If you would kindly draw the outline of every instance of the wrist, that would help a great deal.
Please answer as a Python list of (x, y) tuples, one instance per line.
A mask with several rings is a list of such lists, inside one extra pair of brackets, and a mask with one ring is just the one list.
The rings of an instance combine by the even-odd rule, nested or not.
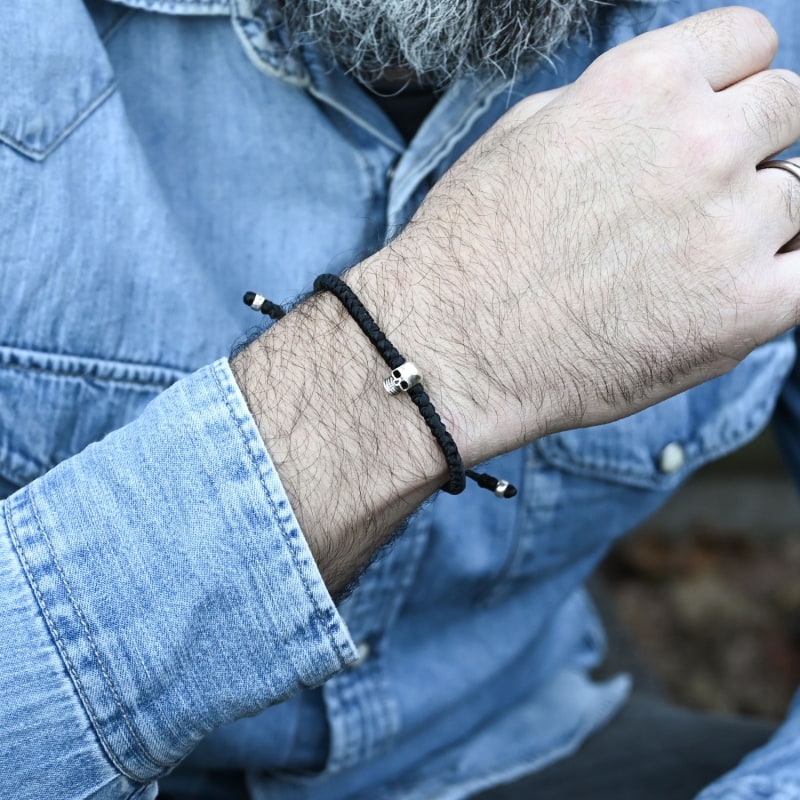
[(390, 397), (382, 386), (389, 369), (335, 297), (324, 293), (316, 295), (289, 314), (232, 361), (233, 369), (322, 574), (333, 591), (341, 590), (395, 528), (427, 497), (448, 480), (444, 460), (419, 414), (407, 397)]
[(348, 273), (345, 278), (370, 310), (377, 309), (376, 322), (405, 357), (419, 366), (426, 390), (456, 443), (467, 468), (540, 437), (554, 428), (556, 417), (547, 401), (553, 394), (531, 388), (547, 384), (534, 378), (538, 364), (526, 363), (515, 377), (509, 370), (509, 365), (522, 356), (514, 352), (515, 342), (505, 342), (502, 314), (509, 300), (491, 296), (492, 289), (481, 284), (487, 280), (485, 270), (476, 281), (471, 265), (480, 262), (477, 254), (437, 246), (414, 222), (413, 236), (404, 236)]

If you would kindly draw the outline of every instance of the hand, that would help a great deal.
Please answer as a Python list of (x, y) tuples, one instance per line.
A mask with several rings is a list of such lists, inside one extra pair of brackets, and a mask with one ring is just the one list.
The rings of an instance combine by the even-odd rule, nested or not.
[[(402, 235), (391, 245), (346, 273), (346, 279), (399, 350), (423, 370), (425, 385), (469, 466), (551, 431), (613, 420), (725, 371), (761, 342), (796, 324), (800, 315), (800, 254), (776, 254), (800, 228), (800, 181), (783, 171), (755, 167), (800, 136), (800, 79), (792, 73), (767, 70), (778, 40), (762, 15), (733, 7), (704, 14), (634, 40), (602, 56), (573, 86), (523, 101), (502, 118), (437, 184)], [(236, 358), (232, 365), (322, 573), (332, 591), (342, 590), (407, 514), (448, 479), (443, 458), (413, 405), (382, 391), (386, 367), (335, 298), (321, 294), (294, 310)]]
[[(625, 415), (729, 369), (756, 346), (799, 322), (800, 254), (775, 254), (800, 228), (800, 181), (778, 170), (756, 171), (756, 165), (800, 137), (800, 79), (794, 73), (767, 70), (778, 43), (775, 32), (760, 14), (740, 7), (709, 12), (638, 38), (605, 54), (561, 94), (534, 97), (517, 105), (465, 155), (433, 190), (402, 236), (381, 255), (380, 287), (359, 267), (347, 278), (380, 307), (379, 320), (398, 347), (424, 369), (428, 390), (452, 428), (466, 462), (475, 462), (553, 430), (605, 422)], [(381, 305), (389, 284), (403, 297)]]

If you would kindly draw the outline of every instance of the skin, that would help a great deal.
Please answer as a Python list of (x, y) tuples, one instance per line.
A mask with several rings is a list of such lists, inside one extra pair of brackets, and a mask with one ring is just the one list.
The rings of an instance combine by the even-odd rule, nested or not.
[[(800, 138), (800, 78), (791, 72), (769, 70), (778, 36), (763, 16), (741, 7), (708, 12), (628, 42), (600, 57), (573, 86), (520, 102), (462, 157), (432, 191), (402, 235), (388, 247), (349, 271), (345, 278), (399, 349), (422, 369), (427, 389), (470, 466), (551, 432), (614, 420), (727, 371), (757, 346), (800, 322), (800, 254), (778, 252), (800, 228), (800, 181), (779, 170), (756, 171), (756, 165)], [(342, 592), (408, 514), (447, 481), (443, 459), (410, 400), (383, 392), (384, 364), (334, 298), (320, 295), (306, 302), (236, 357), (232, 365), (330, 591)]]

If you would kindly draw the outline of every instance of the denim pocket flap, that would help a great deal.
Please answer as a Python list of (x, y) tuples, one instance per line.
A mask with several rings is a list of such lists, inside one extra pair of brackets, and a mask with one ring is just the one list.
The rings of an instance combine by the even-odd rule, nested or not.
[(42, 161), (114, 91), (114, 74), (94, 25), (83, 4), (77, 0), (42, 0), (36, 3), (8, 3), (3, 12), (3, 40), (0, 56), (0, 141), (33, 160)]
[(182, 372), (163, 367), (25, 350), (0, 346), (0, 481), (19, 487), (40, 476), (61, 461), (79, 452), (88, 445), (134, 419), (156, 395), (183, 376)]
[(675, 488), (690, 473), (707, 462), (734, 450), (758, 434), (769, 420), (782, 385), (794, 362), (794, 341), (787, 335), (755, 351), (730, 373), (619, 421), (590, 428), (567, 431), (549, 436), (536, 443), (535, 447), (540, 457), (552, 466), (584, 477), (616, 482), (644, 489), (669, 490)]

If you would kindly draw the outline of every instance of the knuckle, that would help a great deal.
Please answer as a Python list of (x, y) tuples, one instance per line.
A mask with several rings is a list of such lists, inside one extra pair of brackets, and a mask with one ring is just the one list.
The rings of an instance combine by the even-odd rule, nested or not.
[(694, 71), (687, 59), (681, 57), (681, 53), (664, 46), (646, 46), (642, 45), (610, 52), (600, 57), (592, 66), (592, 75), (599, 80), (600, 85), (607, 93), (619, 96), (620, 92), (640, 94), (645, 91), (649, 97), (683, 93)]
[(736, 157), (731, 154), (730, 148), (725, 146), (727, 139), (727, 132), (724, 127), (715, 120), (709, 119), (703, 127), (696, 127), (684, 133), (684, 142), (685, 152), (696, 169), (703, 172), (716, 171), (717, 167), (727, 170), (729, 166), (729, 161)]
[(790, 110), (797, 112), (800, 108), (800, 77), (797, 73), (784, 69), (770, 70), (768, 80), (774, 94), (775, 99)]
[(759, 134), (765, 132), (778, 144), (785, 132), (794, 126), (794, 120), (800, 111), (800, 82), (795, 74), (788, 71), (776, 70), (763, 74), (759, 81), (757, 94), (747, 103), (743, 104), (742, 111), (745, 122), (752, 132)]
[(782, 211), (793, 225), (800, 228), (800, 180), (791, 176), (786, 175), (787, 180), (783, 182), (781, 189)]
[(778, 47), (778, 35), (768, 18), (760, 12), (743, 6), (732, 6), (712, 9), (688, 18), (684, 23), (687, 30), (702, 38), (711, 37), (722, 40), (738, 40), (742, 34), (755, 40), (760, 39), (762, 46), (774, 50)]
[(773, 50), (777, 50), (779, 38), (775, 29), (767, 17), (762, 13), (754, 9), (741, 6), (730, 8), (734, 23), (743, 29), (750, 31), (752, 35), (762, 39), (763, 44)]
[(748, 103), (742, 107), (742, 113), (748, 129), (757, 136), (765, 132), (770, 135), (770, 140), (776, 139), (778, 130), (781, 126), (781, 122), (778, 114), (774, 107), (761, 103)]
[(669, 89), (677, 83), (681, 83), (686, 74), (686, 65), (683, 59), (669, 57), (673, 55), (661, 48), (640, 48), (632, 53), (625, 67), (640, 85), (651, 88), (659, 87), (665, 89)]

